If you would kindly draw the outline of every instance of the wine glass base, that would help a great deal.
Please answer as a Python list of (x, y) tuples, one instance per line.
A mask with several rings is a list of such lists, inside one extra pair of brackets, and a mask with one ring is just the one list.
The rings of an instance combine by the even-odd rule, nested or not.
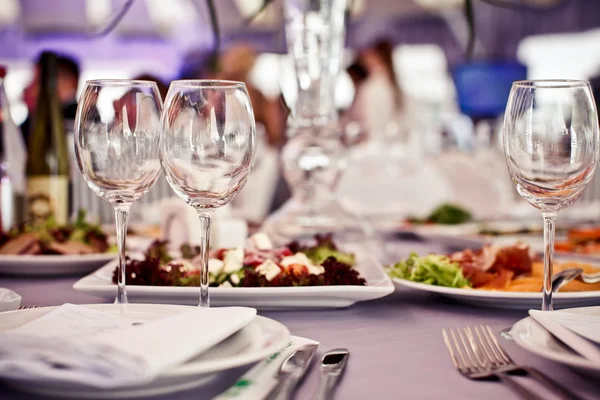
[(359, 218), (345, 209), (333, 198), (324, 202), (314, 203), (301, 203), (293, 197), (279, 209), (265, 220), (260, 230), (268, 235), (273, 243), (277, 245), (284, 245), (295, 240), (308, 240), (314, 238), (318, 234), (333, 234), (334, 240), (346, 243), (367, 243), (373, 241), (375, 234), (368, 222)]

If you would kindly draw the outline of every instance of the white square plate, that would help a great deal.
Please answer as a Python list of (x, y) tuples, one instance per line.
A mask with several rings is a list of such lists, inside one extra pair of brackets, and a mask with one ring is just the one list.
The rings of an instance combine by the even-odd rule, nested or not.
[[(282, 309), (341, 308), (350, 306), (356, 302), (377, 299), (391, 294), (394, 290), (394, 286), (380, 264), (372, 257), (355, 252), (357, 261), (355, 267), (363, 278), (367, 280), (367, 285), (363, 286), (346, 285), (334, 286), (321, 286), (254, 288), (241, 288), (237, 287), (229, 288), (210, 288), (210, 297), (211, 305), (218, 306), (245, 306), (263, 309)], [(129, 301), (135, 303), (151, 303), (193, 305), (197, 305), (199, 300), (199, 287), (176, 287), (127, 285), (127, 293)], [(81, 279), (73, 285), (74, 289), (112, 301), (116, 298), (116, 285), (112, 283), (112, 274), (117, 265), (118, 261), (114, 260), (95, 272)]]

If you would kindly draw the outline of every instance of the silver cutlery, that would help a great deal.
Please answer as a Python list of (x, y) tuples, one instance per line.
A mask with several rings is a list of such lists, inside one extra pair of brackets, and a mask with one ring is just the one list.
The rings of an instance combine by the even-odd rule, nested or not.
[(308, 369), (316, 351), (318, 344), (308, 344), (299, 348), (285, 360), (283, 362), (276, 376), (279, 381), (277, 385), (266, 399), (270, 400), (284, 400), (291, 399), (298, 383)]
[(572, 281), (579, 278), (581, 280), (585, 283), (591, 284), (600, 282), (600, 273), (589, 274), (583, 272), (583, 269), (579, 268), (570, 268), (559, 272), (553, 275), (552, 282), (553, 292), (557, 291), (562, 287)]
[(485, 325), (465, 328), (442, 330), (444, 341), (449, 352), (452, 362), (457, 370), (464, 376), (473, 380), (496, 378), (500, 380), (525, 399), (543, 399), (522, 385), (508, 373), (518, 373), (527, 375), (535, 379), (560, 399), (577, 400), (581, 398), (553, 381), (545, 375), (534, 368), (518, 365), (511, 359), (501, 347), (489, 326)]
[(349, 351), (343, 348), (339, 348), (330, 351), (325, 354), (321, 360), (321, 377), (319, 386), (312, 400), (329, 400), (333, 398), (333, 392), (341, 376), (345, 369), (349, 355)]

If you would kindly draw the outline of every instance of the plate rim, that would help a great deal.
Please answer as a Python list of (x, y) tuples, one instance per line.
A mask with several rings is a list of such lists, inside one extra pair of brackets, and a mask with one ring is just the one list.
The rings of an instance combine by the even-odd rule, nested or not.
[[(394, 277), (391, 278), (394, 283), (403, 287), (444, 295), (455, 297), (472, 298), (493, 298), (511, 300), (532, 300), (541, 299), (543, 293), (539, 292), (508, 292), (488, 290), (467, 289), (459, 288), (452, 288), (427, 284), (418, 282), (414, 282), (400, 278)], [(553, 294), (553, 298), (558, 299), (592, 299), (596, 298), (600, 299), (600, 291), (586, 291), (584, 292), (558, 292)]]
[[(173, 371), (169, 371), (159, 377), (168, 377), (177, 376), (175, 377), (205, 375), (216, 373), (238, 367), (244, 366), (262, 360), (271, 355), (285, 345), (285, 342), (289, 341), (291, 337), (291, 333), (288, 327), (280, 322), (271, 318), (265, 317), (260, 315), (256, 315), (255, 318), (248, 326), (253, 323), (262, 324), (270, 324), (277, 327), (283, 335), (283, 340), (270, 344), (264, 348), (258, 350), (254, 353), (247, 355), (244, 357), (236, 356), (239, 357), (224, 364), (221, 362), (219, 367), (217, 368), (194, 369), (191, 364), (186, 368), (184, 368), (185, 365), (180, 366)], [(171, 372), (176, 372), (181, 367), (182, 371), (175, 375)]]
[(51, 255), (47, 254), (39, 255), (0, 255), (0, 268), (5, 263), (31, 263), (31, 261), (36, 261), (33, 263), (36, 267), (47, 262), (70, 261), (102, 261), (106, 260), (109, 261), (118, 257), (117, 253), (105, 252), (107, 253), (74, 254), (66, 255)]
[[(382, 277), (374, 284), (367, 284), (363, 286), (353, 285), (338, 285), (304, 286), (269, 287), (248, 287), (230, 288), (212, 287), (210, 292), (225, 296), (230, 295), (267, 295), (290, 294), (335, 294), (351, 292), (355, 292), (369, 294), (382, 294), (381, 298), (394, 292), (395, 288), (391, 278), (389, 277), (381, 263), (375, 260), (372, 268), (376, 268)], [(90, 284), (85, 281), (95, 279), (105, 279), (99, 273), (112, 267), (113, 260), (78, 280), (72, 286), (74, 290), (85, 292), (94, 291), (100, 292), (117, 287), (110, 283), (106, 283), (100, 284), (96, 283)], [(176, 291), (180, 294), (197, 293), (199, 287), (169, 286), (128, 285), (127, 288), (128, 293), (148, 294), (148, 293), (171, 294)]]

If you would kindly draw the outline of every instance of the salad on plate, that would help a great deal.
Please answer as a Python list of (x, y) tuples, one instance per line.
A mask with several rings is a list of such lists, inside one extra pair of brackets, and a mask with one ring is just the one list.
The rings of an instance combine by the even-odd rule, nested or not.
[(442, 204), (434, 209), (431, 213), (424, 218), (409, 217), (407, 220), (408, 223), (417, 225), (428, 224), (453, 225), (464, 224), (473, 220), (472, 214), (464, 208), (456, 204), (446, 203), (447, 204)]
[(574, 228), (569, 230), (565, 239), (555, 241), (555, 250), (560, 253), (573, 253), (596, 256), (600, 256), (600, 227), (584, 227), (580, 228)]
[[(269, 287), (351, 285), (365, 286), (366, 282), (354, 267), (356, 255), (341, 251), (334, 242), (331, 235), (317, 235), (311, 243), (292, 242), (285, 246), (276, 248), (272, 244), (268, 236), (261, 232), (249, 237), (247, 248), (218, 249), (211, 251), (208, 265), (210, 287)], [(199, 247), (187, 245), (182, 246), (177, 257), (168, 251), (166, 241), (155, 241), (143, 255), (141, 259), (128, 258), (126, 268), (128, 285), (164, 286), (198, 286), (200, 278)], [(113, 283), (117, 282), (117, 268), (113, 274)]]
[[(540, 292), (543, 284), (543, 262), (529, 249), (528, 245), (520, 242), (509, 246), (499, 246), (488, 244), (477, 250), (467, 249), (449, 254), (433, 254), (422, 256), (412, 253), (407, 259), (386, 267), (389, 276), (393, 279), (398, 279), (427, 284), (453, 288), (516, 292)], [(600, 272), (600, 267), (587, 263), (571, 261), (554, 262), (553, 268), (555, 273), (568, 268), (580, 268), (589, 273)], [(575, 280), (561, 288), (562, 292), (596, 291), (600, 289), (600, 284), (589, 284)]]
[(53, 218), (48, 219), (42, 224), (33, 225), (27, 224), (9, 231), (0, 233), (0, 256), (5, 255), (76, 255), (114, 252), (108, 241), (108, 237), (98, 224), (87, 222), (85, 210), (80, 210), (74, 222), (59, 226)]

